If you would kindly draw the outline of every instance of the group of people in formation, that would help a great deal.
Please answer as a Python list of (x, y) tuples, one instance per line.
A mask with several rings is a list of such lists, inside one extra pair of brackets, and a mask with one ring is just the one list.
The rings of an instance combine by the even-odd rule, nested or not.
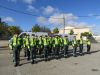
[[(38, 55), (42, 56), (46, 62), (47, 60), (48, 62), (48, 57), (50, 56), (55, 58), (58, 59), (62, 54), (65, 58), (69, 57), (70, 53), (69, 50), (69, 46), (71, 45), (73, 49), (72, 50), (72, 55), (75, 57), (77, 57), (77, 49), (78, 51), (78, 55), (82, 55), (80, 56), (84, 55), (83, 51), (84, 45), (83, 47), (84, 43), (83, 39), (84, 38), (80, 37), (80, 40), (77, 40), (76, 36), (73, 37), (75, 38), (71, 41), (68, 40), (68, 36), (66, 35), (62, 37), (63, 36), (54, 35), (56, 36), (40, 36), (38, 37), (33, 35), (30, 37), (29, 35), (21, 36), (23, 37), (19, 36), (17, 35), (19, 34), (14, 34), (14, 36), (13, 36), (11, 41), (10, 39), (9, 46), (13, 54), (13, 58), (14, 66), (18, 66), (20, 61), (20, 51), (23, 50), (24, 50), (24, 55), (25, 53), (24, 57), (25, 56), (29, 62), (29, 59), (33, 65), (34, 64)], [(88, 37), (85, 41), (85, 43), (87, 46), (87, 54), (90, 54), (91, 43), (89, 38)]]

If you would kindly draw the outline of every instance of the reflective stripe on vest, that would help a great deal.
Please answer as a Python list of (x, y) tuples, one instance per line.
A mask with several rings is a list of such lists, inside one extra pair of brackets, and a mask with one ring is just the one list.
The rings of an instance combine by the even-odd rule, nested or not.
[(19, 37), (17, 41), (18, 45), (21, 45), (21, 39)]
[(48, 45), (48, 43), (46, 38), (44, 38), (44, 45)]
[(55, 37), (55, 44), (59, 44), (58, 41), (57, 37), (56, 39)]
[(81, 38), (80, 40), (80, 44), (83, 44), (83, 40)]
[(13, 37), (13, 46), (17, 45), (17, 37)]
[(42, 44), (42, 38), (39, 38), (39, 44)]
[(30, 38), (30, 45), (32, 46), (36, 45), (36, 39), (34, 38)]
[(27, 38), (24, 40), (26, 41), (26, 45), (29, 45), (29, 39)]
[(35, 43), (33, 43), (33, 38), (30, 38), (30, 44), (31, 46)]
[(76, 40), (73, 40), (72, 46), (73, 45), (74, 47), (77, 43)]
[(91, 43), (88, 39), (87, 44), (90, 45), (91, 45)]
[(64, 38), (64, 45), (67, 45), (68, 43), (68, 39)]

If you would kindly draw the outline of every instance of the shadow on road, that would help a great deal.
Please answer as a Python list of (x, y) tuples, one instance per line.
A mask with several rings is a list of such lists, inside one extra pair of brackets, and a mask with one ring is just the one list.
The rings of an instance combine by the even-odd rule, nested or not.
[[(100, 51), (100, 50), (95, 50), (97, 51), (91, 51), (90, 54), (96, 53)], [(86, 52), (84, 52), (84, 55), (88, 53)]]
[(3, 46), (1, 47), (0, 45), (0, 50), (8, 50), (10, 48), (7, 46)]

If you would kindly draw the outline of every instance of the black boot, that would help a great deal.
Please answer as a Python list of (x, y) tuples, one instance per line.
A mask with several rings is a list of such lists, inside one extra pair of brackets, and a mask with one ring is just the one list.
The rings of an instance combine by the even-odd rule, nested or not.
[(17, 67), (19, 65), (16, 63), (15, 62), (14, 67)]
[(35, 63), (33, 59), (31, 63), (32, 64), (34, 64)]

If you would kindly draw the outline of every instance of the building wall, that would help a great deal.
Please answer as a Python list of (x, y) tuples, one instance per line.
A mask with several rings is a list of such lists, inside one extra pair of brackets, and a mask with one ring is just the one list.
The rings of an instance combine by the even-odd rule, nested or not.
[[(66, 28), (65, 30), (65, 34), (69, 34), (71, 29), (75, 32), (73, 33), (76, 34), (77, 39), (81, 39), (80, 38), (81, 33), (88, 32), (90, 32), (90, 29), (88, 28), (72, 28), (70, 29)], [(60, 31), (59, 29), (59, 34), (63, 34), (63, 29), (61, 29)]]

